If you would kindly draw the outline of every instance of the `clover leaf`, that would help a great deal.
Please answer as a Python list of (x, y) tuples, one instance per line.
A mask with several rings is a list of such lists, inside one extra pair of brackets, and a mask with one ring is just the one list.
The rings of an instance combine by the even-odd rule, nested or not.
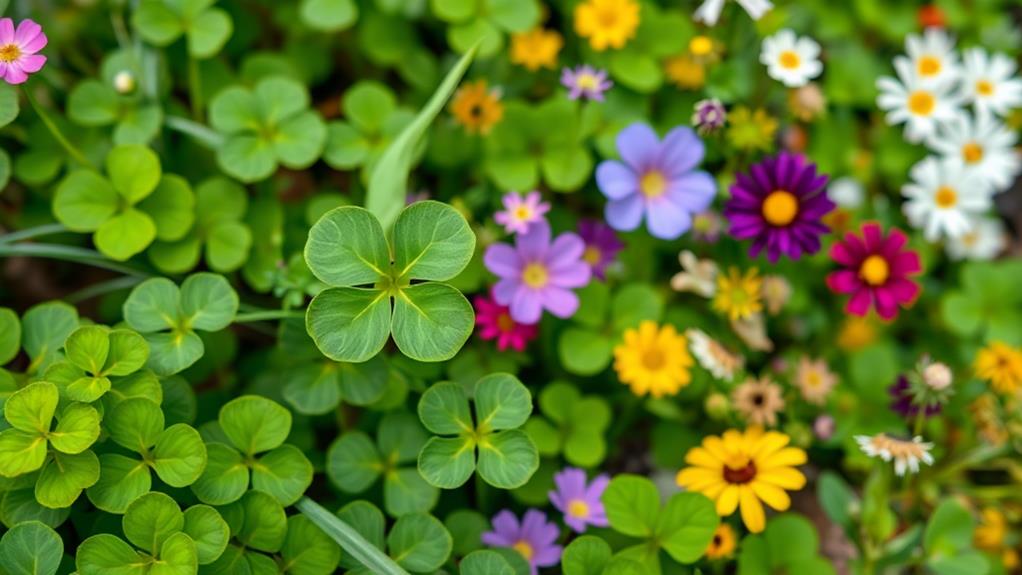
[(411, 110), (398, 107), (394, 94), (385, 85), (371, 81), (361, 81), (350, 88), (343, 97), (341, 107), (347, 121), (331, 122), (328, 127), (328, 138), (323, 156), (329, 165), (339, 170), (349, 170), (361, 166), (362, 181), (367, 182), (370, 173), (379, 157), (397, 135), (414, 119), (415, 115)]
[(53, 212), (58, 220), (74, 232), (94, 232), (93, 241), (102, 253), (114, 259), (125, 260), (144, 250), (156, 239), (171, 241), (179, 239), (186, 234), (191, 224), (194, 199), (188, 182), (178, 176), (163, 174), (158, 156), (144, 145), (124, 145), (113, 148), (106, 157), (106, 177), (90, 170), (82, 169), (70, 172), (58, 186), (53, 202)]
[(244, 182), (260, 181), (272, 175), (280, 164), (293, 169), (305, 169), (315, 162), (323, 151), (328, 129), (319, 114), (309, 109), (310, 101), (307, 87), (293, 80), (279, 75), (261, 79), (252, 90), (233, 85), (221, 91), (210, 103), (210, 120), (212, 125), (225, 139), (217, 150), (217, 162), (226, 173)]
[(59, 535), (46, 525), (38, 521), (26, 521), (11, 527), (0, 539), (0, 562), (5, 572), (14, 575), (22, 574), (35, 575), (55, 575), (60, 564), (64, 549), (63, 543)]
[(159, 134), (163, 120), (163, 112), (158, 103), (148, 101), (142, 90), (131, 90), (123, 93), (114, 88), (118, 74), (128, 73), (133, 78), (141, 77), (142, 68), (135, 53), (130, 50), (120, 50), (107, 55), (101, 66), (100, 79), (87, 79), (77, 84), (68, 95), (67, 108), (68, 117), (78, 125), (88, 127), (114, 126), (112, 137), (114, 144), (147, 144)]
[(104, 418), (104, 428), (115, 443), (140, 456), (140, 459), (113, 453), (104, 453), (99, 456), (101, 471), (99, 481), (88, 489), (87, 495), (96, 507), (111, 513), (124, 513), (129, 504), (151, 488), (151, 468), (163, 482), (173, 487), (185, 487), (192, 484), (202, 473), (207, 463), (206, 448), (197, 430), (182, 422), (164, 428), (164, 415), (158, 404), (146, 398), (132, 398), (119, 402)]
[(552, 190), (565, 192), (578, 190), (589, 178), (593, 168), (593, 157), (583, 143), (577, 103), (561, 98), (555, 98), (533, 107), (521, 102), (509, 102), (505, 107), (504, 117), (486, 140), (484, 169), (492, 181), (502, 189), (525, 190), (537, 188), (542, 180)]
[(199, 184), (195, 189), (196, 205), (194, 225), (186, 236), (174, 242), (156, 241), (148, 252), (149, 258), (158, 268), (167, 273), (182, 273), (193, 269), (198, 263), (204, 247), (206, 264), (212, 270), (219, 273), (227, 273), (239, 269), (247, 260), (252, 243), (252, 233), (243, 219), (247, 208), (248, 198), (245, 188), (226, 178), (214, 177)]
[(675, 493), (663, 506), (656, 487), (650, 479), (630, 474), (621, 474), (613, 478), (604, 492), (602, 498), (610, 525), (614, 530), (625, 535), (642, 539), (642, 543), (627, 548), (619, 552), (618, 557), (641, 563), (647, 573), (661, 573), (659, 551), (664, 550), (674, 560), (685, 564), (692, 563), (701, 557), (712, 538), (719, 521), (713, 502), (704, 495), (691, 492)]
[(25, 373), (32, 374), (44, 371), (51, 364), (62, 359), (63, 355), (61, 351), (67, 338), (79, 326), (79, 318), (76, 308), (62, 302), (48, 302), (34, 306), (24, 313), (21, 323), (21, 343), (31, 362)]
[(291, 413), (274, 401), (259, 396), (245, 395), (226, 403), (219, 412), (218, 423), (228, 443), (208, 440), (206, 447), (209, 457), (205, 472), (191, 485), (191, 489), (202, 502), (214, 505), (222, 505), (237, 501), (248, 490), (250, 477), (253, 488), (265, 492), (284, 505), (289, 505), (298, 500), (312, 481), (313, 470), (312, 465), (300, 449), (285, 443), (291, 429)]
[(358, 18), (359, 13), (358, 6), (353, 0), (302, 0), (299, 7), (299, 14), (303, 23), (316, 30), (324, 32), (337, 32), (348, 28), (353, 25)]
[[(986, 573), (990, 566), (989, 560), (980, 552), (973, 548), (973, 539), (975, 528), (975, 522), (971, 513), (955, 500), (948, 499), (941, 502), (930, 517), (926, 525), (923, 537), (923, 547), (925, 551), (927, 569), (938, 575), (952, 575), (966, 573)], [(804, 518), (792, 516), (790, 520), (808, 523)]]
[(484, 57), (492, 56), (500, 50), (504, 43), (504, 32), (524, 32), (534, 27), (539, 22), (541, 14), (540, 4), (535, 0), (430, 0), (430, 7), (436, 17), (450, 24), (447, 30), (448, 44), (458, 52), (466, 52), (479, 41), (479, 56)]
[(611, 298), (607, 285), (601, 282), (592, 282), (579, 292), (580, 310), (572, 317), (571, 324), (561, 334), (558, 340), (558, 354), (563, 367), (572, 374), (589, 376), (600, 373), (610, 365), (614, 347), (620, 340), (625, 330), (637, 326), (644, 320), (659, 320), (663, 312), (663, 298), (653, 287), (645, 284), (627, 284), (617, 289)]
[(986, 340), (999, 340), (1014, 344), (1022, 343), (1022, 337), (1017, 328), (1022, 319), (1018, 311), (1022, 305), (1022, 291), (1017, 289), (1017, 279), (1022, 273), (1022, 262), (1005, 260), (1000, 262), (968, 262), (960, 268), (959, 277), (961, 288), (947, 291), (943, 296), (941, 302), (942, 317), (949, 330), (963, 337), (981, 336)]
[(146, 363), (149, 353), (148, 345), (142, 336), (129, 329), (110, 329), (104, 326), (91, 325), (80, 327), (69, 335), (64, 345), (66, 360), (54, 363), (45, 371), (45, 380), (57, 385), (62, 397), (78, 402), (91, 403), (103, 396), (112, 387), (111, 378), (127, 376), (136, 372)]
[(0, 432), (0, 477), (14, 477), (40, 469), (47, 460), (48, 447), (65, 454), (80, 454), (91, 446), (99, 436), (100, 415), (93, 407), (79, 403), (70, 403), (63, 410), (54, 427), (53, 420), (58, 407), (59, 393), (56, 386), (47, 382), (35, 382), (10, 395), (4, 405), (4, 418), (11, 427)]
[[(770, 519), (763, 533), (746, 536), (743, 540), (738, 561), (740, 573), (786, 572), (791, 573), (811, 573), (825, 575), (832, 575), (836, 573), (830, 562), (818, 554), (819, 541), (815, 527), (805, 518), (794, 514), (786, 513)], [(971, 541), (971, 525), (968, 535)], [(966, 520), (971, 518), (965, 512)]]
[(397, 517), (410, 513), (430, 511), (435, 505), (440, 492), (423, 479), (416, 469), (405, 465), (416, 461), (419, 452), (427, 440), (426, 434), (416, 417), (406, 413), (396, 412), (385, 415), (380, 421), (375, 442), (364, 432), (354, 431), (343, 434), (331, 445), (327, 453), (326, 469), (328, 477), (338, 488), (347, 493), (360, 493), (365, 491), (382, 476), (384, 480), (384, 507), (389, 515)]
[(427, 482), (440, 488), (453, 489), (462, 486), (477, 468), (482, 479), (495, 487), (509, 489), (523, 486), (538, 468), (539, 460), (537, 449), (531, 438), (519, 428), (526, 422), (532, 410), (532, 397), (527, 388), (513, 375), (499, 373), (486, 376), (476, 382), (473, 393), (475, 410), (474, 420), (464, 388), (457, 383), (441, 382), (429, 388), (421, 397), (418, 406), (419, 418), (427, 429), (438, 435), (429, 440), (419, 453), (418, 469)]
[(204, 354), (204, 344), (194, 330), (218, 331), (228, 326), (234, 319), (239, 303), (237, 294), (225, 278), (215, 274), (201, 272), (187, 277), (180, 288), (169, 279), (155, 278), (147, 280), (134, 288), (123, 305), (124, 319), (131, 328), (142, 334), (150, 347), (150, 355), (146, 366), (160, 376), (172, 375), (194, 364)]
[[(398, 518), (387, 534), (383, 514), (374, 504), (360, 500), (349, 503), (337, 512), (337, 516), (352, 527), (369, 542), (386, 553), (407, 571), (414, 573), (433, 573), (445, 563), (451, 554), (453, 540), (441, 521), (426, 513), (409, 513)], [(352, 556), (345, 553), (340, 563), (352, 575), (368, 575), (372, 573)]]
[(443, 361), (453, 357), (471, 334), (474, 318), (471, 306), (460, 292), (443, 282), (456, 276), (472, 258), (476, 238), (464, 217), (451, 207), (438, 202), (425, 201), (406, 206), (395, 223), (390, 247), (377, 218), (361, 207), (345, 206), (329, 211), (311, 228), (305, 250), (305, 259), (315, 276), (331, 287), (319, 293), (309, 305), (306, 318), (308, 332), (324, 355), (336, 361), (363, 362), (379, 353), (391, 335), (402, 354), (420, 361)]
[(594, 467), (604, 460), (606, 452), (605, 432), (610, 423), (611, 411), (606, 401), (598, 396), (582, 396), (576, 387), (564, 382), (554, 382), (544, 387), (538, 398), (540, 410), (545, 417), (534, 416), (526, 423), (525, 430), (534, 441), (540, 454), (544, 456), (554, 456), (563, 453), (566, 460), (571, 464), (584, 467)]
[(233, 30), (233, 21), (226, 11), (212, 6), (217, 0), (142, 0), (133, 14), (132, 23), (143, 39), (156, 46), (167, 46), (184, 35), (186, 38), (188, 54), (196, 58), (208, 58), (217, 54), (230, 37)]
[(634, 38), (620, 50), (616, 50), (608, 55), (609, 62), (608, 67), (612, 76), (623, 85), (631, 89), (644, 94), (652, 93), (662, 86), (664, 78), (662, 60), (670, 56), (684, 52), (695, 31), (690, 19), (683, 15), (680, 10), (662, 9), (652, 4), (643, 4), (639, 27)]
[(18, 353), (21, 346), (21, 324), (17, 315), (14, 311), (8, 308), (0, 308), (0, 366), (9, 363)]
[(601, 538), (591, 535), (583, 535), (574, 540), (564, 548), (561, 564), (564, 575), (643, 575), (647, 573), (642, 564), (627, 558), (618, 556), (612, 556), (611, 546)]

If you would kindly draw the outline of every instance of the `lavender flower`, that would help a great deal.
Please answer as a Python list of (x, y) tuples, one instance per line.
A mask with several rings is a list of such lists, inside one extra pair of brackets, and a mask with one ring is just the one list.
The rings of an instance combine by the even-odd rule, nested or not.
[(561, 533), (556, 525), (548, 521), (546, 514), (535, 509), (528, 509), (520, 523), (515, 515), (510, 510), (503, 510), (493, 517), (492, 522), (493, 530), (482, 534), (483, 543), (495, 547), (505, 547), (514, 549), (529, 563), (531, 575), (537, 575), (539, 567), (547, 567), (557, 565), (560, 560), (563, 548), (555, 543)]
[(609, 483), (609, 477), (604, 474), (598, 475), (587, 487), (585, 470), (569, 467), (554, 476), (554, 481), (558, 490), (549, 492), (549, 497), (552, 504), (564, 514), (564, 520), (567, 525), (578, 533), (584, 533), (588, 524), (598, 527), (605, 527), (609, 525), (601, 499), (603, 493)]
[(583, 260), (590, 265), (593, 275), (600, 280), (605, 280), (606, 269), (614, 262), (618, 253), (623, 249), (624, 245), (613, 230), (602, 221), (588, 219), (580, 222), (578, 232), (585, 244), (585, 250), (583, 254)]
[(569, 98), (576, 101), (581, 97), (595, 101), (604, 101), (604, 94), (614, 83), (608, 79), (606, 70), (597, 70), (588, 65), (582, 65), (574, 69), (568, 68), (563, 69), (561, 80), (562, 85), (569, 89)]
[(515, 192), (510, 192), (504, 195), (502, 200), (505, 210), (496, 212), (494, 216), (496, 222), (504, 227), (507, 233), (523, 233), (527, 232), (531, 224), (541, 220), (551, 207), (549, 203), (541, 201), (542, 197), (539, 191), (533, 190), (523, 197)]

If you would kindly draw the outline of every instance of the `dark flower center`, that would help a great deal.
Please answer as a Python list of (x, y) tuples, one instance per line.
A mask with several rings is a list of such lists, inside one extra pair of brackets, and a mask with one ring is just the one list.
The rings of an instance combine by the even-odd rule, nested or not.
[(743, 484), (748, 483), (754, 479), (757, 472), (754, 462), (750, 460), (745, 466), (737, 469), (727, 466), (723, 467), (723, 476), (726, 481), (731, 484)]

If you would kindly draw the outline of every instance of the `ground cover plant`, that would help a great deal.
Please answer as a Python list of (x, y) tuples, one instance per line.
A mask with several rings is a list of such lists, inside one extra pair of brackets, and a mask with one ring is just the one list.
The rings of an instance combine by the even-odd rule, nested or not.
[(490, 575), (879, 574), (994, 575), (1022, 572), (1022, 278), (1019, 132), (1022, 128), (1022, 11), (1013, 0), (139, 0), (0, 0), (0, 575), (328, 575), (332, 573)]

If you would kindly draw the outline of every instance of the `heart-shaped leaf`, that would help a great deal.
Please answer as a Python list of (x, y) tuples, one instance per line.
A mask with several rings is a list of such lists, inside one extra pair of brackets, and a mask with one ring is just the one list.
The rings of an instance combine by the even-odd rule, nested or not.
[(38, 521), (26, 521), (15, 525), (6, 532), (0, 540), (0, 564), (9, 575), (54, 575), (59, 567), (63, 554), (64, 547), (60, 536), (49, 527)]

